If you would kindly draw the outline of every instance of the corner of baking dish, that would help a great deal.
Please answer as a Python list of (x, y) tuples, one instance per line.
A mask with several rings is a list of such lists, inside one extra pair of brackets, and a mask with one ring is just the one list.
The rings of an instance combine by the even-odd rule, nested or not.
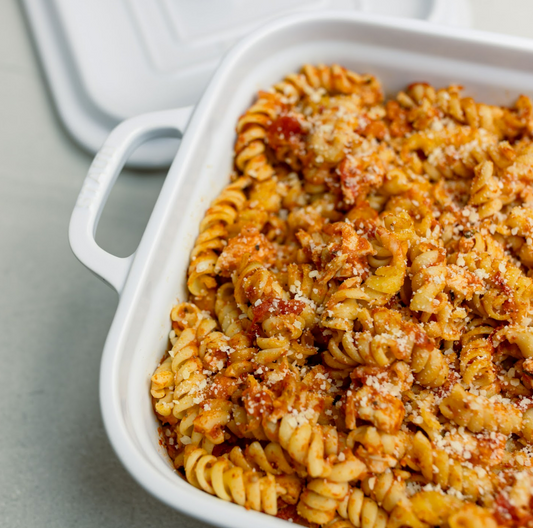
[(243, 528), (251, 523), (259, 527), (271, 527), (283, 521), (230, 504), (196, 489), (180, 478), (172, 468), (164, 450), (158, 443), (157, 422), (152, 410), (149, 395), (149, 378), (166, 348), (169, 328), (168, 313), (178, 297), (185, 299), (185, 277), (190, 250), (197, 235), (199, 222), (209, 203), (227, 181), (230, 170), (235, 121), (251, 102), (258, 89), (267, 87), (287, 73), (299, 68), (303, 62), (337, 62), (360, 71), (375, 73), (393, 90), (417, 79), (430, 82), (457, 81), (469, 86), (482, 97), (496, 101), (522, 91), (533, 93), (533, 76), (527, 69), (533, 58), (533, 43), (523, 39), (490, 35), (406, 20), (387, 20), (350, 12), (323, 13), (294, 15), (269, 24), (239, 43), (224, 59), (194, 112), (133, 261), (105, 347), (101, 365), (100, 398), (105, 427), (117, 455), (134, 478), (153, 495), (174, 508), (213, 524)]

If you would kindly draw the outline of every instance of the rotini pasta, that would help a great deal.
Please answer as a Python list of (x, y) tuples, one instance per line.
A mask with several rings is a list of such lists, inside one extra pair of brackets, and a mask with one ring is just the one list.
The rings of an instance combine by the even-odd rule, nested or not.
[(387, 101), (375, 76), (352, 72), (338, 65), (307, 65), (260, 94), (238, 121), (231, 182), (210, 205), (200, 225), (187, 276), (189, 298), (172, 308), (170, 346), (151, 378), (150, 392), (167, 450), (177, 471), (192, 485), (220, 499), (304, 525), (328, 528), (533, 527), (533, 126), (533, 104), (523, 95), (510, 107), (488, 105), (463, 95), (460, 86), (437, 89), (419, 81)]

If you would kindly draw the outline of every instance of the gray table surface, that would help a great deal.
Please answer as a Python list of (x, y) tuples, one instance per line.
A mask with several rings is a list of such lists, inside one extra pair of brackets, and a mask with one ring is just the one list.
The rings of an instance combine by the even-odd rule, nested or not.
[[(117, 295), (76, 262), (68, 246), (67, 227), (76, 197), (92, 157), (78, 148), (65, 132), (53, 108), (20, 5), (14, 0), (0, 0), (0, 407), (0, 525), (12, 528), (33, 526), (62, 527), (166, 527), (203, 525), (162, 505), (137, 485), (122, 467), (109, 445), (101, 420), (98, 399), (99, 357), (117, 305)], [(166, 173), (124, 171), (117, 183), (103, 215), (96, 237), (102, 248), (124, 257), (136, 248)], [(533, 37), (533, 2), (529, 0), (472, 0), (474, 27)]]

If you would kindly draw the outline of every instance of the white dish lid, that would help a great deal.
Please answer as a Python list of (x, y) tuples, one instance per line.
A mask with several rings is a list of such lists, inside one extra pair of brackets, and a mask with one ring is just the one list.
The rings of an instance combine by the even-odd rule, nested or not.
[[(467, 0), (111, 0), (93, 0), (89, 2), (66, 0), (24, 0), (24, 4), (54, 101), (63, 123), (77, 142), (92, 153), (96, 152), (114, 127), (122, 120), (145, 112), (183, 107), (183, 127), (223, 54), (240, 38), (260, 25), (280, 16), (304, 10), (348, 9), (388, 16), (406, 17), (459, 26), (469, 26), (470, 16)], [(142, 167), (160, 167), (168, 165), (176, 154), (177, 140), (158, 139), (141, 146), (130, 158), (130, 165)]]

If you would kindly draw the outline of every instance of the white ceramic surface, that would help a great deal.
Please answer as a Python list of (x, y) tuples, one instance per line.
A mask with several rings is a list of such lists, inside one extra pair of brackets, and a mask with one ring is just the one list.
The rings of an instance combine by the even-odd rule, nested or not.
[[(142, 113), (195, 104), (224, 53), (239, 39), (264, 23), (277, 17), (300, 11), (318, 12), (327, 9), (343, 9), (396, 17), (405, 17), (452, 25), (469, 25), (469, 10), (466, 0), (142, 0), (92, 0), (88, 2), (68, 0), (23, 0), (56, 106), (63, 122), (73, 137), (90, 152), (95, 153), (115, 125), (125, 119)], [(149, 167), (168, 166), (175, 153), (177, 144), (175, 140), (159, 139), (141, 147), (128, 161), (129, 165)]]
[(306, 62), (339, 63), (356, 71), (377, 74), (388, 92), (394, 92), (417, 80), (427, 81), (436, 85), (459, 83), (467, 87), (466, 92), (485, 102), (509, 104), (521, 92), (533, 97), (533, 42), (518, 38), (433, 26), (413, 21), (384, 20), (362, 15), (331, 12), (293, 16), (273, 23), (244, 40), (228, 54), (214, 76), (193, 114), (143, 237), (135, 254), (120, 263), (102, 252), (91, 239), (101, 210), (118, 171), (126, 159), (133, 143), (156, 134), (158, 127), (168, 132), (179, 122), (179, 111), (146, 115), (123, 123), (113, 134), (92, 167), (72, 216), (70, 228), (70, 243), (79, 259), (118, 290), (121, 298), (107, 340), (101, 363), (100, 386), (101, 405), (106, 429), (115, 451), (129, 472), (151, 493), (174, 508), (216, 525), (231, 527), (273, 527), (284, 522), (231, 504), (193, 488), (177, 476), (158, 442), (157, 423), (150, 405), (149, 379), (167, 344), (170, 309), (175, 302), (186, 298), (185, 278), (190, 251), (198, 232), (198, 225), (209, 203), (227, 183), (231, 166), (235, 124), (238, 117), (250, 104), (257, 90), (271, 85)]

